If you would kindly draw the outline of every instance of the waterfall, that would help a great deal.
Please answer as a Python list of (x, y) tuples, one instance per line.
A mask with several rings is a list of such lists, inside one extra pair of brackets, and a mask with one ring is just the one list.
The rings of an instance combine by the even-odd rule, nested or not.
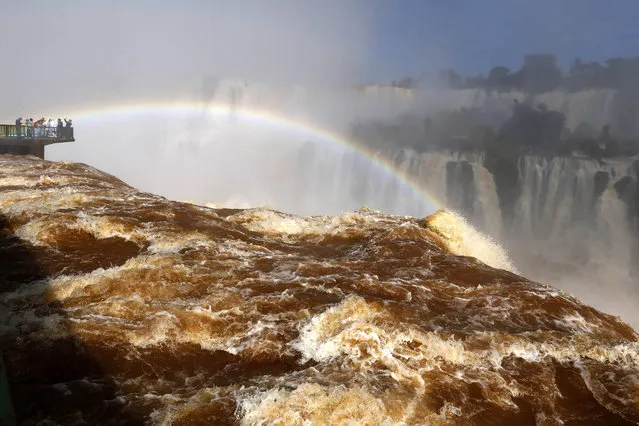
[[(406, 171), (411, 180), (417, 182), (420, 188), (433, 196), (447, 207), (463, 214), (476, 226), (496, 237), (501, 235), (502, 222), (495, 184), (491, 174), (483, 166), (483, 154), (447, 152), (430, 152), (418, 153), (409, 149), (401, 151), (401, 168)], [(395, 154), (395, 163), (399, 154)]]
[(536, 156), (524, 156), (519, 159), (519, 180), (512, 224), (506, 228), (502, 219), (498, 192), (492, 175), (484, 166), (484, 154), (437, 152), (417, 153), (409, 149), (388, 154), (401, 169), (406, 171), (426, 191), (436, 197), (449, 208), (462, 212), (475, 227), (500, 241), (509, 251), (519, 269), (527, 276), (570, 292), (595, 307), (624, 318), (636, 318), (636, 276), (639, 236), (637, 232), (638, 216), (635, 204), (639, 198), (639, 168), (632, 158), (598, 161), (586, 158), (544, 158)]
[(475, 108), (480, 109), (487, 122), (498, 124), (511, 115), (513, 102), (516, 100), (520, 102), (527, 101), (534, 105), (545, 104), (549, 110), (559, 111), (566, 116), (566, 125), (572, 132), (582, 123), (587, 123), (597, 130), (606, 124), (610, 124), (617, 128), (618, 105), (620, 101), (617, 91), (610, 89), (594, 89), (573, 93), (562, 91), (556, 91), (535, 95), (517, 91), (498, 92), (481, 89), (461, 89), (463, 90), (424, 91), (415, 97), (421, 106), (428, 110), (435, 106), (437, 110), (458, 110), (462, 108)]
[[(390, 151), (385, 154), (397, 168), (408, 175), (424, 191), (432, 195), (447, 207), (463, 214), (474, 226), (504, 243), (525, 269), (529, 269), (532, 276), (548, 279), (559, 276), (568, 269), (579, 270), (610, 268), (625, 272), (627, 278), (633, 266), (637, 237), (634, 224), (638, 219), (633, 216), (628, 202), (623, 200), (617, 189), (620, 182), (628, 181), (637, 182), (637, 173), (633, 165), (634, 159), (613, 159), (602, 162), (586, 158), (570, 158), (560, 157), (548, 159), (536, 156), (522, 156), (519, 161), (519, 173), (520, 177), (518, 195), (514, 203), (514, 216), (511, 226), (505, 228), (500, 209), (499, 196), (492, 174), (484, 167), (484, 154), (439, 151), (419, 153), (409, 149)], [(388, 193), (389, 187), (375, 184), (367, 187), (365, 193), (377, 192)], [(399, 211), (409, 214), (406, 205), (389, 203)], [(540, 270), (540, 265), (549, 266), (548, 270)]]
[(562, 112), (566, 117), (566, 121), (565, 126), (574, 131), (581, 122), (587, 123), (597, 129), (599, 129), (605, 125), (610, 124), (614, 126), (616, 122), (614, 105), (617, 101), (617, 91), (610, 89), (592, 89), (574, 93), (568, 93), (557, 91), (538, 95), (534, 99), (535, 104), (540, 103), (545, 103), (549, 110), (554, 110)]
[[(291, 192), (283, 194), (282, 202), (289, 198), (289, 211), (302, 214), (333, 214), (365, 207), (393, 214), (423, 217), (433, 212), (437, 208), (418, 192), (401, 180), (398, 176), (383, 168), (379, 165), (390, 160), (381, 153), (372, 159), (358, 152), (337, 147), (329, 147), (322, 143), (308, 142), (299, 151), (295, 166), (291, 176), (295, 183)], [(407, 168), (409, 164), (402, 163), (397, 165), (397, 169)]]
[(508, 237), (513, 247), (558, 263), (582, 266), (594, 263), (613, 263), (626, 270), (630, 270), (629, 257), (632, 252), (632, 229), (627, 207), (617, 195), (613, 185), (625, 176), (632, 175), (632, 159), (612, 160), (600, 163), (595, 160), (575, 158), (554, 158), (549, 160), (533, 156), (520, 159), (521, 192), (515, 207), (514, 223)]

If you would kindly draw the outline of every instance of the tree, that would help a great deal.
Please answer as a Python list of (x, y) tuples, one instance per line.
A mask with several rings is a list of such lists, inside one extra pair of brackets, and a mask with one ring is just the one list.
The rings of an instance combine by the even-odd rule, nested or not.
[(483, 88), (487, 87), (487, 80), (484, 76), (478, 75), (479, 76), (471, 77), (466, 77), (464, 81), (463, 86), (467, 88)]
[(551, 91), (555, 89), (560, 85), (562, 78), (562, 74), (556, 64), (556, 57), (551, 54), (532, 54), (524, 56), (524, 64), (521, 70), (523, 79), (523, 89), (528, 92), (533, 93), (542, 93)]
[[(409, 77), (393, 82), (393, 86), (404, 87), (414, 87), (418, 84), (442, 84), (449, 88), (478, 88), (504, 90), (515, 89), (529, 93), (536, 94), (555, 90), (559, 88), (576, 91), (592, 88), (611, 88), (616, 89), (631, 101), (632, 108), (639, 108), (639, 57), (631, 58), (612, 58), (601, 64), (595, 61), (585, 63), (581, 58), (576, 58), (571, 65), (567, 75), (563, 77), (555, 56), (551, 54), (531, 54), (525, 56), (523, 65), (516, 73), (503, 66), (494, 66), (487, 75), (479, 75), (463, 78), (452, 69), (447, 69), (437, 72), (423, 72), (421, 76), (415, 79)], [(636, 121), (635, 125), (639, 130), (639, 123), (629, 110), (628, 115), (628, 122)], [(620, 129), (625, 126), (615, 126)]]
[(603, 84), (607, 87), (615, 88), (621, 90), (635, 89), (639, 88), (639, 58), (611, 58), (606, 61), (606, 67), (603, 71)]
[(453, 69), (448, 69), (440, 72), (440, 79), (444, 85), (445, 85), (449, 88), (462, 88), (462, 79), (460, 75), (456, 73)]
[(489, 87), (494, 88), (504, 88), (508, 87), (510, 71), (510, 69), (504, 66), (495, 66), (490, 70), (487, 81)]
[(567, 79), (567, 86), (569, 90), (576, 91), (583, 90), (588, 88), (595, 87), (601, 83), (603, 67), (597, 62), (592, 62), (584, 63), (580, 58), (576, 58), (570, 66), (569, 75)]
[(411, 77), (405, 77), (395, 84), (396, 87), (404, 88), (406, 89), (410, 89), (414, 87), (415, 85), (415, 80)]

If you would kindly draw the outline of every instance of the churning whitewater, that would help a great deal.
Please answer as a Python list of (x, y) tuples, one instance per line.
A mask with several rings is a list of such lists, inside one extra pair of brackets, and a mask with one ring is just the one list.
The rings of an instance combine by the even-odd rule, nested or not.
[(22, 423), (96, 424), (387, 425), (458, 424), (628, 424), (639, 422), (639, 336), (619, 319), (595, 310), (563, 292), (519, 276), (503, 249), (452, 213), (443, 210), (424, 219), (386, 215), (365, 209), (338, 216), (299, 217), (265, 209), (210, 209), (137, 191), (114, 177), (82, 164), (48, 162), (29, 157), (0, 156), (0, 273), (1, 345), (16, 412)]

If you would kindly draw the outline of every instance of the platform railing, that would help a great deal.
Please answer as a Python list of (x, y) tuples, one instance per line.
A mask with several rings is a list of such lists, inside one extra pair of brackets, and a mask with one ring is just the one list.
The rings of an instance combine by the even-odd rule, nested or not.
[(0, 138), (39, 139), (59, 139), (66, 140), (73, 139), (73, 127), (65, 127), (29, 126), (23, 125), (19, 126), (15, 125), (0, 125)]

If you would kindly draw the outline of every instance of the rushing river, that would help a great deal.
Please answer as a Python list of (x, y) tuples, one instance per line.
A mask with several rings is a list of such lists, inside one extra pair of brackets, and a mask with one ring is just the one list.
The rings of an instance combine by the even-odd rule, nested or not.
[(300, 217), (264, 209), (247, 210), (211, 209), (140, 192), (114, 177), (82, 164), (48, 162), (26, 157), (0, 156), (0, 341), (16, 413), (22, 424), (236, 424), (325, 425), (522, 424), (630, 424), (639, 422), (639, 348), (637, 333), (618, 319), (594, 309), (558, 290), (520, 277), (503, 250), (452, 213), (441, 211), (424, 219), (360, 210), (339, 216)]

